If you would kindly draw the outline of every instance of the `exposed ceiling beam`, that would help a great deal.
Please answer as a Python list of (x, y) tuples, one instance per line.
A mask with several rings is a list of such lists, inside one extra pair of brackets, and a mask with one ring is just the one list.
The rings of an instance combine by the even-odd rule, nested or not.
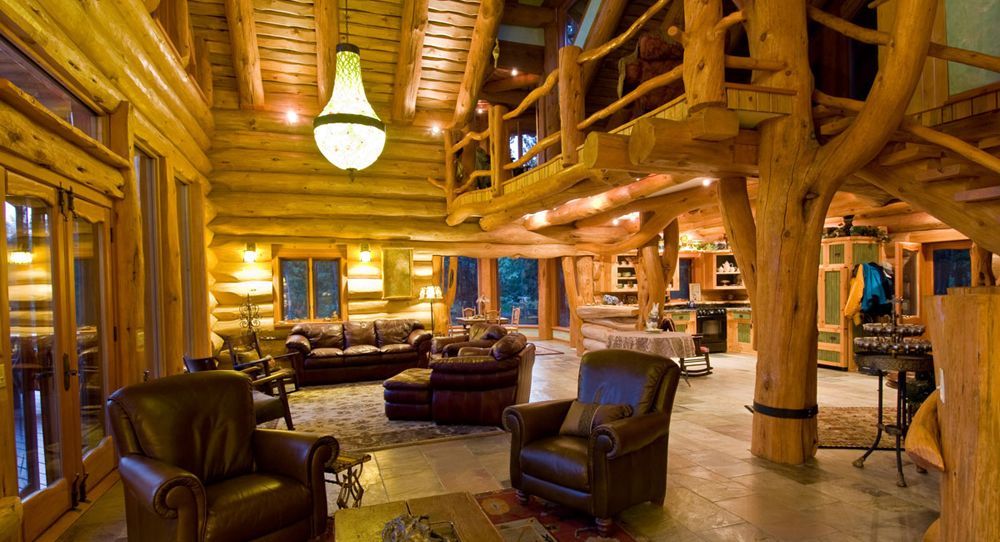
[(225, 0), (225, 10), (231, 42), (232, 53), (241, 109), (259, 109), (263, 108), (265, 101), (259, 52), (255, 25), (253, 0)]
[(396, 122), (407, 124), (412, 123), (415, 116), (417, 93), (421, 79), (423, 48), (428, 19), (428, 0), (403, 0), (400, 45), (395, 75), (393, 96), (392, 119)]
[(505, 8), (502, 20), (503, 24), (509, 25), (539, 28), (556, 21), (556, 11), (552, 8), (514, 3), (509, 3)]
[(336, 58), (336, 48), (339, 41), (339, 31), (338, 4), (337, 0), (314, 0), (314, 13), (316, 37), (318, 102), (321, 108), (326, 105), (331, 95), (334, 81)]
[(466, 63), (466, 67), (459, 90), (454, 117), (452, 123), (452, 128), (461, 128), (467, 124), (473, 115), (480, 90), (492, 65), (492, 55), (504, 10), (504, 0), (483, 0), (480, 6), (473, 32)]

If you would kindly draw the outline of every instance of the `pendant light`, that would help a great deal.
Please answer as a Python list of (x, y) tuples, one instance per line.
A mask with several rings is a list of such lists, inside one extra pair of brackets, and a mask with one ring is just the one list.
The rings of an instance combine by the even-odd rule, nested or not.
[[(330, 100), (314, 120), (314, 135), (318, 148), (327, 160), (337, 167), (348, 171), (352, 180), (356, 171), (370, 166), (382, 154), (386, 137), (384, 124), (379, 118), (367, 99), (362, 80), (360, 51), (357, 46), (345, 42), (337, 45), (335, 78)], [(345, 1), (345, 34), (349, 41), (349, 21)]]

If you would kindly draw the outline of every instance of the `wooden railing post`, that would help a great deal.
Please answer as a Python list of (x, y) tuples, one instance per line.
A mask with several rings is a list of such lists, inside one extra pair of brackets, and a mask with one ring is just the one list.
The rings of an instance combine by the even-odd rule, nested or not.
[[(724, 86), (726, 31), (717, 27), (722, 17), (722, 7), (721, 0), (684, 0), (685, 29), (680, 38), (684, 46), (683, 78), (689, 111), (695, 111), (709, 105), (725, 105), (726, 101)], [(675, 29), (670, 33), (675, 34)]]
[(583, 144), (584, 134), (578, 127), (579, 123), (584, 120), (585, 114), (584, 94), (582, 86), (582, 80), (581, 67), (577, 60), (583, 50), (576, 46), (564, 46), (559, 51), (559, 76), (558, 87), (562, 159), (563, 167), (578, 163), (578, 147)]
[(490, 155), (490, 165), (493, 196), (502, 196), (503, 182), (509, 178), (511, 172), (503, 167), (511, 161), (509, 146), (508, 134), (503, 117), (507, 112), (507, 108), (502, 105), (491, 105), (489, 111)]
[(443, 136), (443, 142), (445, 153), (445, 193), (447, 206), (450, 207), (455, 197), (456, 184), (455, 173), (455, 160), (453, 146), (453, 138), (451, 130), (445, 129)]

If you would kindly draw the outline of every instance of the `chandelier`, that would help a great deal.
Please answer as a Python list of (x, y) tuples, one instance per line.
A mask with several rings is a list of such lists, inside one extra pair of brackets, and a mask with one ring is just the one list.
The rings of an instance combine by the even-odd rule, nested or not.
[[(368, 101), (362, 82), (360, 49), (356, 46), (346, 42), (337, 45), (335, 78), (330, 100), (314, 120), (314, 135), (318, 148), (327, 160), (337, 167), (348, 171), (352, 179), (356, 171), (369, 167), (382, 153), (386, 140), (385, 124), (381, 121)], [(349, 18), (345, 8), (345, 22)], [(345, 32), (349, 40), (349, 26)]]

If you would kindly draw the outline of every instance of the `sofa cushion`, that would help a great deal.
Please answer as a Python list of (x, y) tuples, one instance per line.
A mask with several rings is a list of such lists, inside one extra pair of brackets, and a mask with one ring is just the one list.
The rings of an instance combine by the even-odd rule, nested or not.
[(344, 351), (339, 348), (317, 348), (312, 351), (310, 357), (336, 357), (344, 355)]
[(520, 454), (521, 469), (523, 473), (557, 485), (583, 491), (589, 491), (588, 462), (588, 439), (571, 436), (555, 436), (537, 440), (523, 447)]
[(348, 357), (353, 356), (368, 354), (375, 354), (379, 353), (379, 349), (373, 345), (363, 344), (358, 345), (349, 347), (344, 350), (344, 355)]
[(377, 341), (377, 345), (381, 347), (387, 345), (405, 343), (409, 335), (418, 323), (414, 320), (408, 319), (381, 319), (375, 321), (375, 330)]
[(574, 399), (559, 431), (559, 435), (569, 435), (589, 438), (594, 428), (598, 426), (631, 416), (632, 408), (628, 405), (616, 405), (612, 404), (604, 405), (597, 403), (584, 403)]
[(323, 357), (319, 358), (315, 357), (308, 357), (303, 363), (304, 368), (308, 370), (313, 369), (323, 369), (341, 367), (345, 366), (347, 357), (342, 356), (334, 356), (330, 357)]
[(311, 515), (312, 509), (311, 494), (305, 486), (293, 479), (281, 476), (258, 473), (237, 477), (206, 486), (207, 514), (205, 532), (205, 540), (251, 540), (265, 533), (277, 531)]
[(411, 353), (416, 351), (415, 347), (411, 345), (406, 343), (400, 344), (389, 344), (382, 346), (379, 350), (383, 353)]
[(296, 324), (289, 333), (289, 336), (296, 335), (301, 335), (306, 337), (310, 341), (312, 348), (344, 348), (344, 335), (343, 324), (339, 323), (304, 323), (302, 324)]
[(346, 351), (355, 346), (365, 345), (376, 346), (375, 325), (371, 322), (346, 322), (343, 326)]
[(517, 333), (511, 333), (498, 340), (491, 348), (490, 352), (493, 357), (498, 360), (509, 358), (514, 356), (523, 350), (527, 343), (527, 339), (523, 334)]

